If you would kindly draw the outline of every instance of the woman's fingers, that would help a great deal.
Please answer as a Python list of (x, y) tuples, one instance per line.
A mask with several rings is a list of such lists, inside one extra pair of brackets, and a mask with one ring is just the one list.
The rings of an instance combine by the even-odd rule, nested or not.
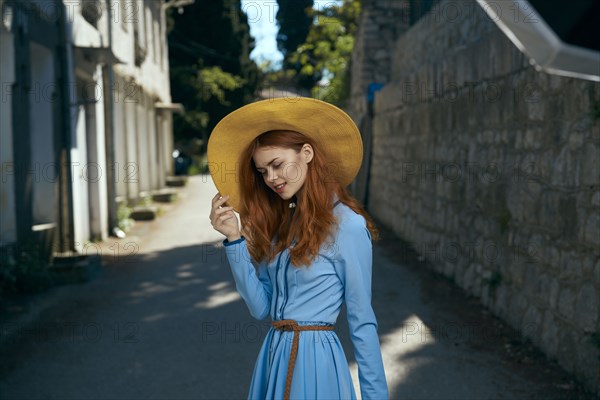
[(223, 212), (233, 211), (233, 207), (220, 207), (222, 208), (217, 208), (213, 209), (210, 213), (210, 218), (212, 219), (215, 215), (219, 215), (225, 213)]
[(234, 208), (230, 206), (229, 207), (225, 207), (219, 208), (215, 210), (215, 214), (217, 215), (221, 214), (225, 212), (231, 211)]
[(220, 197), (220, 194), (218, 194), (212, 199), (213, 208), (217, 208), (229, 199), (229, 195), (227, 195)]
[(221, 206), (229, 197), (228, 195), (224, 196), (219, 199), (220, 194), (218, 192), (212, 200), (212, 207), (210, 215), (211, 220), (215, 214), (221, 213), (217, 211), (224, 209), (228, 209), (231, 207), (221, 207)]
[(233, 215), (225, 214), (220, 214), (222, 215), (215, 216), (215, 217), (211, 219), (211, 224), (216, 227), (217, 226), (221, 224), (224, 221), (231, 217)]
[(233, 215), (228, 214), (224, 214), (224, 215), (219, 216), (217, 220), (219, 221), (223, 221), (232, 217)]
[(220, 199), (218, 204), (219, 206), (223, 206), (226, 201), (229, 200), (229, 196), (227, 195), (225, 196), (224, 196)]
[(216, 202), (218, 201), (221, 196), (220, 193), (218, 193), (213, 197), (211, 202), (213, 207), (214, 207)]
[(222, 214), (224, 215), (219, 216), (216, 221), (217, 221), (217, 224), (220, 224), (234, 216), (232, 215), (226, 214)]
[[(233, 228), (232, 227), (233, 223), (236, 227), (238, 224), (238, 222), (233, 210), (233, 206), (224, 205), (229, 198), (228, 194), (222, 197), (220, 193), (217, 193), (212, 200), (212, 207), (209, 219), (210, 219), (212, 226), (217, 230), (223, 234), (222, 230)], [(225, 222), (233, 218), (235, 222)]]

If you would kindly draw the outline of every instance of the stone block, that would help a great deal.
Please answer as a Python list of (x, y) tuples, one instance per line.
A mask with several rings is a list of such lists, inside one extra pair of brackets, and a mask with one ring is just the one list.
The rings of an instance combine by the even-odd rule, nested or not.
[(573, 195), (564, 194), (559, 200), (559, 206), (558, 215), (562, 222), (561, 229), (562, 227), (562, 236), (570, 238), (577, 238), (578, 221), (579, 220), (578, 213), (582, 212), (582, 208), (577, 206), (577, 198)]
[(553, 310), (557, 309), (559, 290), (560, 290), (560, 286), (557, 279), (553, 277), (550, 281), (549, 290), (549, 300), (550, 308)]
[(575, 308), (576, 294), (574, 288), (567, 286), (561, 286), (559, 293), (558, 303), (558, 307), (559, 315), (566, 320), (571, 320), (574, 314)]
[(517, 327), (522, 327), (521, 323), (526, 309), (528, 305), (528, 301), (525, 293), (520, 288), (516, 287), (512, 289), (512, 293), (509, 302), (509, 310), (508, 321), (512, 326)]
[(580, 149), (584, 143), (584, 136), (583, 132), (579, 131), (574, 131), (569, 135), (568, 140), (569, 149), (572, 151), (576, 151)]
[(539, 90), (535, 90), (530, 93), (530, 97), (527, 100), (527, 109), (528, 117), (530, 121), (540, 121), (544, 120), (545, 114), (544, 110), (545, 104), (542, 94)]
[(559, 345), (557, 351), (557, 358), (559, 363), (565, 368), (572, 371), (574, 369), (577, 357), (577, 349), (579, 341), (575, 331), (567, 326), (560, 326), (558, 330), (558, 339)]
[(175, 201), (177, 197), (177, 190), (176, 190), (172, 188), (164, 188), (164, 189), (156, 191), (152, 193), (152, 200), (156, 202), (162, 202), (169, 203)]
[[(533, 166), (534, 167), (533, 171), (531, 170), (525, 171), (525, 173), (519, 174), (515, 174), (515, 179), (523, 179), (527, 180), (536, 178), (545, 183), (551, 182), (554, 171), (555, 154), (553, 150), (541, 149), (538, 153), (537, 151), (538, 156), (536, 162)], [(534, 176), (532, 172), (536, 174)]]
[(575, 309), (575, 317), (579, 328), (586, 332), (593, 332), (596, 326), (598, 320), (599, 310), (599, 294), (591, 283), (586, 283), (581, 288), (578, 293)]
[(592, 343), (592, 340), (586, 334), (577, 349), (577, 365), (576, 372), (581, 378), (579, 379), (588, 385), (588, 386), (600, 393), (600, 379), (597, 378), (600, 376), (600, 349)]
[(535, 287), (534, 288), (534, 294), (535, 298), (540, 306), (548, 307), (550, 302), (550, 289), (552, 278), (547, 274), (543, 273), (543, 268), (540, 268), (533, 271), (536, 275), (533, 277)]
[(538, 127), (528, 127), (525, 131), (523, 144), (525, 149), (533, 150), (540, 149), (543, 145), (543, 136), (548, 134), (545, 130)]
[(587, 144), (583, 146), (581, 162), (582, 183), (586, 185), (600, 185), (600, 145), (594, 144)]
[(506, 319), (508, 314), (510, 314), (509, 300), (509, 296), (510, 290), (508, 286), (504, 284), (499, 286), (496, 290), (490, 293), (490, 294), (493, 299), (492, 305), (494, 312)]
[(555, 233), (561, 233), (564, 228), (565, 223), (567, 223), (567, 216), (561, 214), (560, 209), (561, 201), (565, 195), (563, 193), (553, 190), (544, 190), (541, 195), (541, 203), (538, 210), (539, 214), (539, 219), (542, 223), (544, 227)]
[(544, 248), (543, 252), (543, 256), (542, 262), (547, 266), (548, 270), (554, 272), (558, 272), (559, 270), (560, 251), (552, 245), (549, 245)]
[(144, 221), (155, 220), (157, 212), (157, 207), (145, 207), (139, 206), (134, 208), (130, 215), (130, 218), (137, 221)]
[(588, 280), (587, 279), (588, 275), (590, 278), (593, 274), (594, 266), (594, 261), (591, 257), (587, 256), (584, 256), (582, 260), (582, 272), (584, 279)]
[(592, 195), (590, 201), (591, 205), (595, 206), (600, 207), (600, 191), (595, 191)]
[(535, 343), (539, 343), (542, 321), (542, 316), (536, 306), (530, 303), (528, 306), (522, 321), (521, 331), (522, 331), (524, 336), (529, 338)]
[(376, 51), (373, 58), (375, 59), (373, 60), (377, 60), (380, 62), (385, 59), (388, 58), (389, 58), (389, 54), (387, 50), (383, 49), (380, 49)]
[(166, 179), (166, 185), (170, 187), (182, 187), (186, 185), (187, 183), (187, 177), (185, 176), (168, 176)]
[(586, 219), (585, 224), (583, 228), (583, 239), (588, 243), (597, 248), (600, 246), (600, 212), (594, 211), (589, 213)]
[(578, 186), (581, 180), (578, 157), (575, 152), (571, 151), (568, 145), (564, 145), (556, 156), (553, 166), (553, 171), (551, 177), (551, 184), (558, 186)]
[(560, 268), (560, 273), (559, 277), (562, 283), (567, 283), (578, 284), (582, 278), (582, 270), (581, 259), (579, 255), (576, 251), (561, 251)]
[(546, 353), (551, 358), (555, 358), (557, 353), (558, 347), (558, 332), (559, 328), (557, 323), (553, 315), (552, 311), (546, 310), (544, 313), (541, 335), (541, 347)]

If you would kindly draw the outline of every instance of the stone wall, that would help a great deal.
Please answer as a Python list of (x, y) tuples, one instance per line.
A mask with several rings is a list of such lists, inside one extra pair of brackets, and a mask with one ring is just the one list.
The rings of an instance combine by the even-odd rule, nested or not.
[(450, 278), (515, 328), (596, 393), (600, 392), (600, 84), (537, 72), (523, 55), (496, 26), (474, 1), (456, 2), (442, 1), (425, 17), (399, 37), (390, 51), (392, 55), (389, 82), (375, 97), (370, 178), (368, 189), (369, 212), (415, 246), (438, 272)]
[(363, 0), (361, 17), (355, 43), (351, 65), (352, 84), (351, 93), (351, 98), (348, 111), (356, 121), (362, 119), (367, 111), (367, 102), (366, 93), (369, 83), (388, 83), (390, 76), (390, 70), (392, 59), (392, 54), (390, 50), (394, 45), (398, 37), (408, 29), (409, 9), (409, 0)]
[(409, 0), (363, 0), (361, 16), (351, 62), (351, 92), (349, 101), (344, 108), (357, 124), (361, 132), (363, 141), (363, 162), (356, 178), (350, 186), (350, 190), (356, 199), (367, 206), (367, 189), (369, 177), (372, 136), (372, 101), (368, 102), (367, 95), (370, 85), (375, 83), (384, 84), (389, 81), (391, 73), (392, 49), (398, 37), (404, 33), (409, 27)]

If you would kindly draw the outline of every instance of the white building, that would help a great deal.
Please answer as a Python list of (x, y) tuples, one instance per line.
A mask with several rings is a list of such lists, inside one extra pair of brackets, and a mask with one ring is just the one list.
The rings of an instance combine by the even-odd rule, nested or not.
[(65, 252), (86, 253), (86, 241), (107, 238), (116, 226), (116, 210), (120, 201), (137, 199), (164, 187), (166, 177), (172, 174), (172, 127), (171, 112), (179, 108), (171, 103), (165, 14), (167, 7), (182, 4), (181, 0), (167, 2), (162, 0), (0, 0), (1, 13), (0, 36), (2, 97), (0, 119), (0, 156), (2, 179), (0, 194), (0, 246), (28, 243), (42, 244), (47, 254)]

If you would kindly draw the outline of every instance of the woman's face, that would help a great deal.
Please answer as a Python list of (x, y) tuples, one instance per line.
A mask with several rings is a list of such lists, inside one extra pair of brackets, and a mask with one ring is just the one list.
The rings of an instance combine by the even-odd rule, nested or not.
[(301, 188), (307, 176), (308, 166), (313, 156), (313, 150), (311, 144), (304, 144), (299, 153), (292, 149), (277, 147), (259, 147), (254, 153), (253, 158), (257, 171), (262, 174), (263, 179), (267, 186), (285, 200), (292, 198)]

